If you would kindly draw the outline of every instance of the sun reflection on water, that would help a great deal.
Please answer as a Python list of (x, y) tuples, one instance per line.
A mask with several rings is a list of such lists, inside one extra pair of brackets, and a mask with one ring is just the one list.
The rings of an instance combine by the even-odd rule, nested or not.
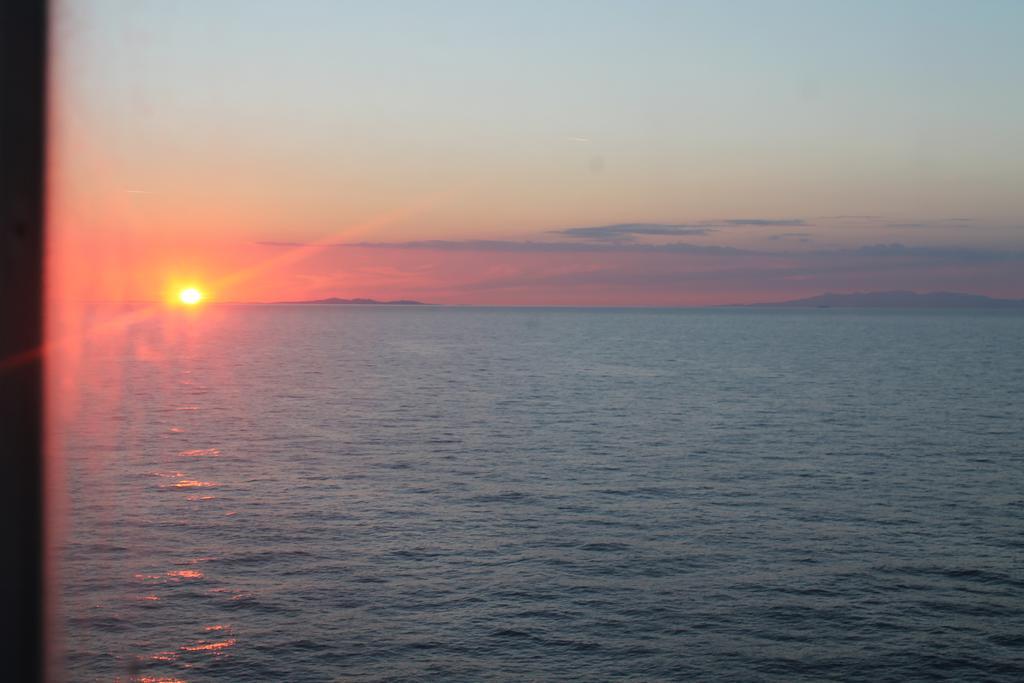
[(209, 488), (218, 486), (215, 482), (211, 482), (187, 479), (183, 479), (170, 486), (177, 489), (204, 488)]
[(166, 573), (167, 577), (189, 579), (200, 579), (204, 577), (203, 572), (196, 570), (171, 570)]
[(153, 654), (148, 658), (152, 661), (161, 662), (173, 662), (178, 659), (178, 653), (175, 651), (164, 651)]
[(221, 453), (220, 449), (216, 448), (204, 448), (200, 449), (193, 449), (181, 451), (178, 455), (185, 457), (215, 457), (220, 455)]
[(234, 638), (230, 638), (225, 640), (212, 642), (200, 641), (193, 645), (185, 645), (180, 648), (187, 652), (219, 652), (235, 645), (238, 641)]
[[(234, 513), (224, 511), (211, 491), (231, 484), (230, 474), (218, 468), (227, 463), (214, 439), (190, 439), (190, 434), (201, 432), (211, 410), (220, 409), (209, 402), (219, 369), (193, 367), (200, 329), (196, 315), (187, 319), (177, 314), (161, 318), (153, 315), (154, 327), (127, 327), (119, 334), (106, 337), (112, 356), (129, 359), (119, 372), (87, 384), (96, 391), (74, 406), (82, 409), (80, 430), (82, 451), (92, 453), (92, 459), (81, 459), (81, 467), (106, 483), (112, 504), (147, 523), (156, 518), (158, 534), (203, 526), (203, 515), (223, 526)], [(145, 637), (131, 638), (123, 650), (108, 650), (114, 659), (110, 679), (142, 683), (183, 683), (198, 673), (206, 662), (231, 656), (241, 647), (231, 626), (206, 613), (203, 609), (231, 609), (257, 598), (250, 592), (224, 586), (232, 579), (215, 570), (214, 548), (197, 544), (169, 544), (125, 567), (120, 582), (122, 591), (105, 602), (87, 607), (112, 613), (113, 624), (128, 620), (120, 615), (133, 612), (147, 626)], [(140, 403), (106, 387), (128, 382), (137, 368), (144, 368), (146, 382), (140, 382), (139, 394), (152, 403), (140, 408)], [(127, 545), (151, 543), (149, 538), (120, 538), (117, 528), (126, 519), (111, 518), (109, 546), (121, 553)], [(109, 414), (117, 449), (107, 445), (99, 423), (91, 420), (95, 413)], [(173, 634), (164, 630), (162, 624), (182, 618), (195, 621)], [(191, 503), (213, 501), (200, 507)]]

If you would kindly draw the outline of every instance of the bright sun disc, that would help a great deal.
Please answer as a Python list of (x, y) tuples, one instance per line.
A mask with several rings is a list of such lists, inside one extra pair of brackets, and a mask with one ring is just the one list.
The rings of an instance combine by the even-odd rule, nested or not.
[(185, 288), (179, 294), (179, 298), (182, 303), (188, 305), (196, 305), (203, 297), (202, 293), (197, 288)]

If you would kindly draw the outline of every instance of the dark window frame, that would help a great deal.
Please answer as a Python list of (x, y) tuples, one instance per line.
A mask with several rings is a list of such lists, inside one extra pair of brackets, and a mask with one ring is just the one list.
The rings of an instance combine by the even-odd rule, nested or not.
[(0, 311), (0, 450), (4, 464), (0, 480), (0, 530), (4, 559), (0, 564), (0, 651), (7, 681), (38, 681), (56, 674), (45, 670), (44, 570), (43, 365), (43, 285), (46, 157), (45, 152), (46, 125), (48, 4), (45, 0), (3, 0), (0, 4)]

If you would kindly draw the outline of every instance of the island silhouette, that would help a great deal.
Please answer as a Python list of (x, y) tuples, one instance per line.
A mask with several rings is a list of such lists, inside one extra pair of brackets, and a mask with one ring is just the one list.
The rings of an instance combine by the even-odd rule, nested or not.
[(404, 300), (382, 301), (365, 298), (353, 298), (349, 299), (334, 297), (311, 300), (285, 301), (271, 302), (275, 304), (300, 304), (307, 305), (320, 304), (343, 305), (430, 305), (423, 302), (412, 300)]
[[(892, 308), (1024, 308), (1024, 299), (1009, 299), (992, 297), (984, 295), (955, 292), (933, 292), (919, 293), (911, 291), (878, 291), (880, 292), (826, 293), (806, 298), (776, 302), (765, 302), (741, 305), (749, 307), (824, 308), (837, 307)], [(373, 305), (428, 306), (433, 304), (407, 299), (385, 301), (368, 298), (351, 298), (329, 297), (320, 299), (269, 302), (276, 305)]]

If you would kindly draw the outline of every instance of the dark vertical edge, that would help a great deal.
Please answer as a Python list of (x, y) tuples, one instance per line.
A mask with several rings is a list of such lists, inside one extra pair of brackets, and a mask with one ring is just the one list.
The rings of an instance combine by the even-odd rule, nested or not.
[(46, 103), (47, 5), (46, 0), (1, 0), (0, 5), (0, 316), (0, 459), (0, 523), (3, 560), (0, 564), (0, 646), (4, 680), (37, 681), (43, 677), (43, 452), (43, 379), (41, 349), (43, 330), (43, 251)]

